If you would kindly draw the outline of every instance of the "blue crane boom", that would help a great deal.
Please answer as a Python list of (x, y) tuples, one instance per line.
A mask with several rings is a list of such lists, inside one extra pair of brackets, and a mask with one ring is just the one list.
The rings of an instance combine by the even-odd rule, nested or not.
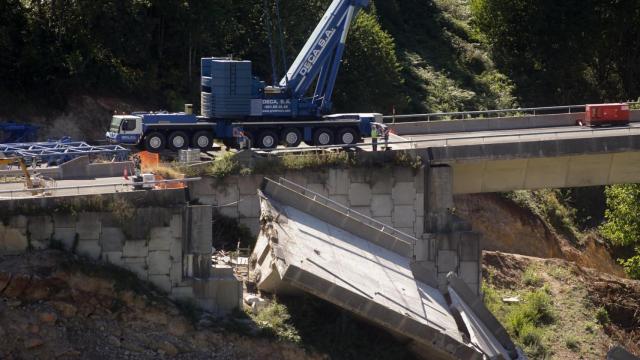
[(360, 10), (369, 5), (369, 0), (335, 0), (330, 6), (284, 77), (280, 82), (280, 86), (289, 90), (293, 98), (303, 99), (314, 81), (317, 77), (317, 85), (311, 102), (323, 113), (328, 113), (331, 109), (331, 100), (335, 83), (342, 58), (348, 33), (352, 21)]

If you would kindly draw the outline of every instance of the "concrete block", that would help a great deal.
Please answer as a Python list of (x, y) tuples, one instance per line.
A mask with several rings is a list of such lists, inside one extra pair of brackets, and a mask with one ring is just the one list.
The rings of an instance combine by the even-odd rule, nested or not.
[(470, 284), (477, 284), (479, 280), (479, 263), (474, 261), (461, 261), (460, 264), (459, 275), (462, 280), (469, 285)]
[(182, 263), (174, 262), (171, 264), (170, 275), (171, 283), (173, 287), (175, 287), (182, 283), (183, 280)]
[(252, 235), (257, 236), (259, 233), (260, 229), (260, 225), (259, 218), (255, 217), (251, 218), (243, 218), (239, 219), (239, 223), (245, 226), (250, 230)]
[(392, 189), (392, 196), (394, 205), (414, 205), (416, 198), (416, 193), (413, 182), (396, 182)]
[(218, 285), (218, 291), (217, 295), (216, 302), (218, 306), (218, 311), (223, 314), (229, 313), (233, 310), (240, 307), (242, 303), (242, 283), (234, 278), (230, 279), (221, 280)]
[(54, 226), (57, 228), (75, 228), (77, 219), (73, 216), (70, 214), (65, 214), (55, 213), (53, 214), (53, 218)]
[(173, 300), (182, 300), (193, 299), (194, 297), (193, 287), (189, 286), (186, 286), (182, 287), (173, 287), (171, 290), (170, 298)]
[(393, 178), (395, 182), (395, 183), (402, 182), (413, 182), (414, 178), (414, 174), (412, 169), (407, 167), (394, 166), (393, 171)]
[(371, 202), (372, 195), (370, 186), (366, 183), (351, 183), (349, 189), (348, 197), (349, 201), (351, 207), (360, 206), (370, 206)]
[(413, 178), (414, 184), (414, 189), (415, 187), (417, 193), (424, 193), (425, 191), (425, 168), (421, 168), (414, 173), (414, 180)]
[(382, 176), (378, 173), (379, 176), (372, 176), (372, 181), (371, 179), (372, 184), (371, 189), (373, 194), (387, 194), (391, 193), (391, 190), (393, 186), (393, 178), (390, 176)]
[(38, 249), (43, 249), (48, 247), (50, 238), (51, 238), (54, 232), (54, 228), (51, 216), (30, 216), (28, 223), (28, 229), (30, 236), (31, 244), (33, 248)]
[(208, 279), (195, 279), (193, 282), (193, 290), (195, 298), (204, 299), (216, 299), (218, 294), (218, 285), (220, 282), (220, 280)]
[(78, 234), (80, 240), (99, 240), (101, 231), (101, 224), (100, 217), (98, 213), (80, 213), (77, 220), (76, 225), (76, 231)]
[(124, 260), (123, 267), (128, 270), (134, 273), (139, 279), (147, 281), (148, 277), (148, 273), (147, 269), (148, 269), (146, 262), (144, 258), (125, 258)]
[(415, 231), (413, 227), (402, 228), (400, 227), (395, 227), (395, 229), (411, 236), (416, 236), (415, 233)]
[(172, 235), (171, 227), (153, 227), (150, 231), (150, 237), (148, 245), (150, 251), (169, 251), (171, 244), (174, 240), (174, 237)]
[(311, 191), (326, 197), (327, 196), (329, 195), (328, 191), (324, 184), (315, 183), (311, 183), (307, 185), (307, 189)]
[(245, 195), (256, 195), (257, 191), (260, 187), (263, 177), (259, 175), (250, 175), (246, 176), (238, 176), (237, 180), (237, 184), (239, 191), (240, 196)]
[(197, 198), (200, 204), (205, 205), (209, 205), (216, 206), (218, 205), (218, 201), (215, 195), (200, 195), (202, 196), (198, 196)]
[(234, 205), (222, 207), (223, 208), (217, 208), (216, 210), (220, 215), (231, 218), (237, 219), (239, 216), (238, 205), (234, 204)]
[(421, 217), (417, 217), (413, 228), (415, 236), (419, 238), (424, 232), (424, 222), (422, 218)]
[(170, 221), (170, 226), (171, 236), (174, 238), (182, 238), (183, 236), (183, 231), (182, 220), (183, 222), (182, 214), (173, 214)]
[(28, 219), (26, 216), (22, 215), (18, 215), (10, 218), (9, 222), (9, 226), (13, 228), (17, 228), (26, 229), (28, 225)]
[(57, 241), (61, 242), (66, 250), (71, 250), (73, 247), (76, 240), (77, 234), (75, 228), (56, 227), (54, 231), (53, 239)]
[(358, 207), (351, 207), (351, 210), (355, 211), (359, 213), (368, 217), (372, 217), (371, 208), (372, 207), (366, 206), (362, 206)]
[(480, 252), (479, 248), (480, 244), (480, 239), (481, 235), (478, 233), (466, 232), (462, 234), (460, 243), (461, 261), (471, 261), (478, 262), (480, 259)]
[(447, 273), (451, 271), (457, 272), (459, 263), (457, 251), (445, 250), (439, 250), (437, 257), (437, 267), (438, 273)]
[(376, 175), (377, 171), (375, 169), (363, 168), (350, 168), (349, 173), (350, 181), (353, 183), (369, 183), (372, 177)]
[(196, 254), (192, 256), (191, 269), (191, 275), (196, 278), (207, 279), (210, 277), (212, 263), (210, 254)]
[(348, 195), (350, 182), (349, 174), (349, 170), (345, 169), (329, 169), (329, 176), (327, 184), (327, 188), (330, 195)]
[(252, 218), (259, 217), (260, 213), (260, 205), (259, 200), (257, 195), (252, 195), (250, 196), (243, 196), (238, 204), (238, 212), (240, 218)]
[(102, 249), (99, 240), (83, 240), (78, 242), (76, 250), (76, 254), (90, 258), (94, 260), (99, 260)]
[(172, 289), (172, 284), (169, 275), (149, 275), (148, 277), (148, 281), (149, 281), (161, 290), (165, 292), (170, 293)]
[(27, 237), (24, 232), (18, 229), (6, 227), (4, 231), (0, 231), (0, 255), (17, 255), (26, 252), (28, 245), (28, 241)]
[(182, 260), (182, 254), (183, 254), (182, 250), (183, 244), (181, 239), (173, 239), (170, 244), (169, 254), (172, 261), (173, 262), (181, 262)]
[(116, 251), (112, 252), (103, 252), (102, 255), (102, 260), (103, 260), (108, 263), (119, 266), (120, 267), (124, 267), (124, 261), (122, 257), (122, 251)]
[(401, 228), (413, 228), (416, 218), (415, 211), (413, 206), (399, 205), (401, 206), (394, 206), (393, 215), (392, 214), (393, 220), (393, 226)]
[(332, 195), (331, 194), (330, 199), (344, 206), (349, 207), (349, 199), (347, 195)]
[[(307, 172), (293, 171), (288, 171), (283, 177), (287, 180), (301, 186), (306, 187), (309, 181), (309, 179), (313, 179), (317, 181), (318, 180), (310, 176)], [(268, 176), (273, 179), (278, 177), (276, 176)], [(262, 177), (259, 178), (262, 180)]]
[(418, 193), (416, 195), (414, 206), (415, 206), (416, 214), (418, 217), (424, 216), (425, 212), (425, 198), (424, 194)]
[(212, 208), (209, 206), (191, 206), (187, 208), (190, 213), (190, 222), (188, 225), (190, 228), (190, 239), (188, 239), (189, 248), (189, 252), (200, 254), (211, 254), (212, 238), (212, 227), (211, 223), (212, 217)]
[(123, 246), (126, 240), (126, 238), (124, 234), (120, 228), (108, 227), (104, 227), (101, 232), (100, 241), (101, 246), (103, 252), (113, 252), (117, 251), (122, 252), (123, 250)]
[(233, 277), (233, 268), (230, 266), (220, 265), (216, 265), (218, 266), (213, 266), (211, 270), (211, 276), (214, 278), (228, 278)]
[(170, 256), (169, 251), (150, 251), (147, 261), (148, 267), (148, 271), (149, 275), (169, 275), (172, 263)]
[(227, 187), (227, 186), (216, 189), (216, 197), (218, 202), (217, 206), (221, 206), (237, 202), (240, 198), (239, 191), (237, 185), (232, 185)]
[(148, 247), (146, 240), (129, 240), (125, 242), (123, 249), (123, 257), (127, 258), (130, 257), (134, 258), (147, 257), (149, 252)]
[(392, 216), (393, 207), (393, 203), (391, 195), (386, 194), (373, 194), (371, 201), (371, 212), (374, 217), (388, 217)]

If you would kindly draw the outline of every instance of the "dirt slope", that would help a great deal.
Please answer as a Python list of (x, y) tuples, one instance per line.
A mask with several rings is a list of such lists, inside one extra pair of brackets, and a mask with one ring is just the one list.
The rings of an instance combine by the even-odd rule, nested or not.
[(183, 315), (177, 306), (146, 287), (130, 274), (117, 269), (96, 266), (78, 261), (69, 254), (51, 250), (13, 257), (0, 257), (0, 359), (65, 359), (69, 358), (106, 359), (151, 359), (166, 358), (189, 359), (283, 359), (320, 358), (295, 347), (270, 340), (245, 337), (225, 330), (229, 324), (217, 319), (206, 317), (197, 319), (195, 323)]
[[(636, 355), (640, 355), (640, 281), (628, 280), (579, 266), (571, 262), (558, 259), (546, 259), (495, 252), (483, 252), (483, 276), (485, 283), (485, 302), (492, 303), (494, 313), (520, 345), (526, 349), (531, 358), (576, 359), (603, 359), (610, 348), (615, 345), (621, 345)], [(551, 301), (552, 320), (540, 326), (542, 337), (542, 343), (539, 349), (535, 349), (513, 333), (516, 316), (513, 317), (514, 309), (527, 299), (527, 294), (541, 290), (548, 294)], [(502, 300), (510, 297), (519, 297), (520, 303), (508, 304)]]
[(499, 251), (543, 258), (559, 258), (573, 261), (580, 265), (592, 268), (615, 275), (624, 277), (624, 272), (612, 257), (608, 250), (598, 238), (590, 235), (585, 238), (583, 246), (577, 247), (571, 243), (563, 236), (552, 229), (541, 219), (530, 211), (502, 198), (496, 194), (475, 194), (455, 196), (456, 213), (472, 224), (473, 230), (483, 234), (481, 249), (489, 251)]

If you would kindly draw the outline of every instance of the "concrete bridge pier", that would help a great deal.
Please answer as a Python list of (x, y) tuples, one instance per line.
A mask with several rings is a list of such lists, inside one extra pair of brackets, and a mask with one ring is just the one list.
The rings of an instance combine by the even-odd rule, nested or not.
[(425, 167), (425, 212), (424, 225), (425, 233), (418, 240), (416, 247), (416, 261), (412, 268), (415, 276), (430, 285), (439, 288), (442, 292), (447, 292), (447, 274), (452, 271), (471, 288), (475, 294), (479, 294), (481, 273), (480, 268), (481, 261), (480, 240), (480, 234), (472, 231), (470, 224), (462, 219), (456, 216), (453, 198), (453, 169), (447, 165)]

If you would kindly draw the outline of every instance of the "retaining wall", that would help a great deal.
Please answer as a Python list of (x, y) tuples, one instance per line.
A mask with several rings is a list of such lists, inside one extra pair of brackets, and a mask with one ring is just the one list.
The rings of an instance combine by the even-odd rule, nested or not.
[[(5, 211), (0, 222), (0, 255), (17, 255), (27, 251), (42, 249), (55, 245), (90, 259), (103, 261), (131, 271), (142, 280), (150, 282), (177, 300), (191, 299), (201, 307), (217, 314), (225, 314), (241, 305), (242, 287), (230, 267), (211, 268), (211, 208), (207, 206), (185, 207), (183, 202), (179, 207), (167, 202), (164, 207), (135, 207), (128, 209), (115, 209), (109, 212), (100, 211), (60, 212), (51, 211), (55, 206), (51, 203), (41, 209), (40, 215), (27, 211), (30, 215), (13, 215)], [(59, 202), (55, 202), (57, 208), (64, 209)]]
[[(372, 168), (327, 169), (320, 171), (291, 171), (281, 175), (267, 175), (275, 180), (280, 176), (320, 194), (326, 196), (339, 203), (410, 235), (420, 237), (424, 229), (424, 171), (420, 169), (416, 170), (406, 167), (394, 166), (396, 167)], [(202, 204), (212, 205), (216, 211), (223, 215), (237, 219), (251, 230), (252, 234), (257, 235), (259, 231), (260, 206), (257, 195), (257, 191), (265, 175), (234, 175), (223, 179), (205, 178), (190, 185), (191, 198)]]

